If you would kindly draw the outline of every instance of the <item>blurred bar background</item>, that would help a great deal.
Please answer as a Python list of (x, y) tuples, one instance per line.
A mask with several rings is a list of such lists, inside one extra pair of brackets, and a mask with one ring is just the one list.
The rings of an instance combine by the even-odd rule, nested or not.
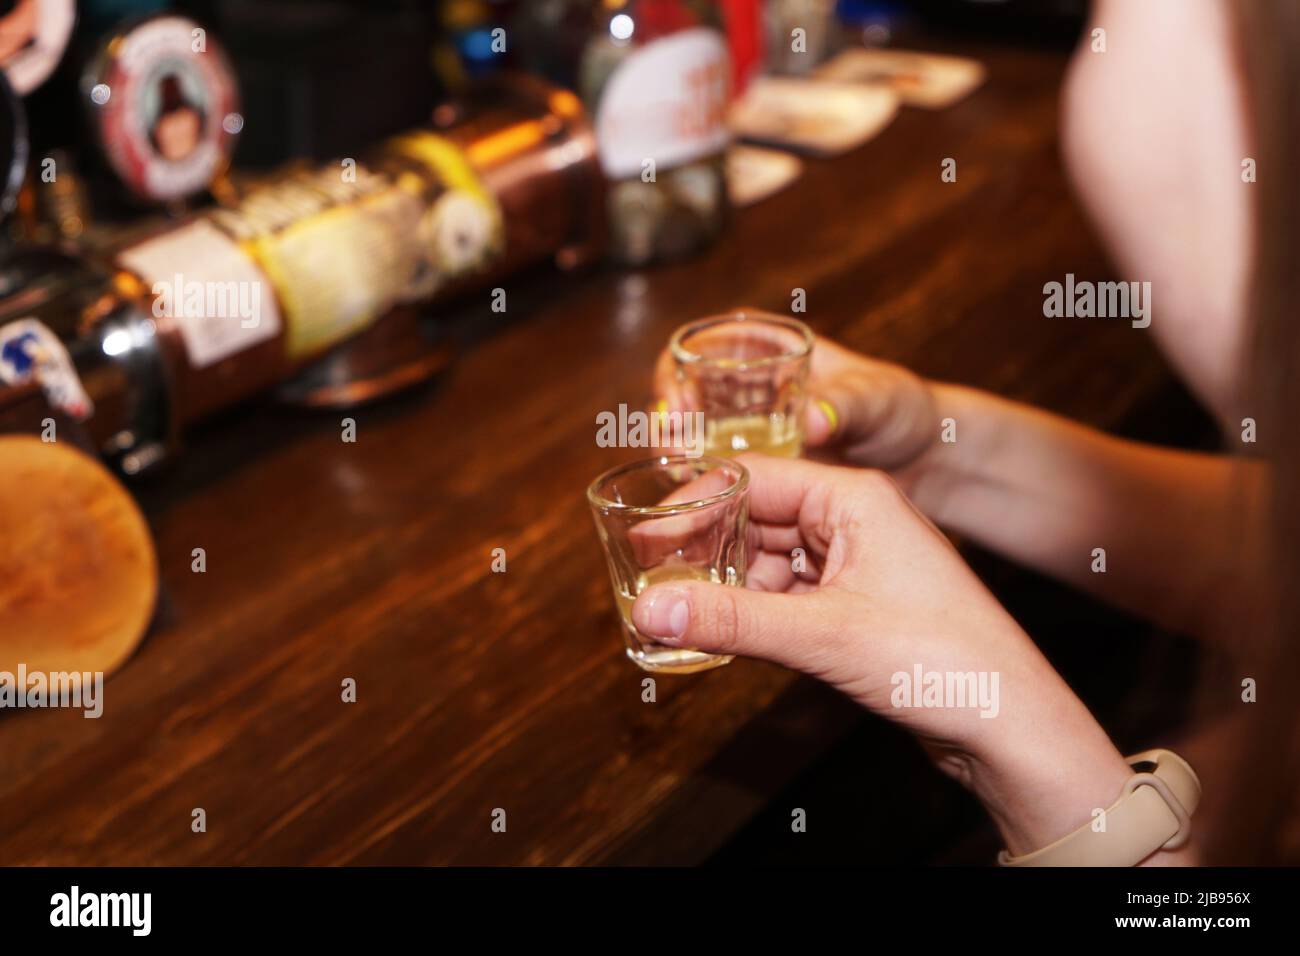
[[(1064, 67), (1087, 14), (1083, 0), (724, 0), (537, 0), (530, 2), (359, 0), (84, 0), (47, 75), (31, 89), (5, 89), (0, 135), (11, 178), (0, 278), (0, 331), (33, 318), (60, 340), (89, 405), (18, 367), (0, 388), (0, 431), (37, 435), (47, 419), (125, 482), (148, 522), (157, 552), (157, 605), (135, 654), (110, 678), (105, 719), (58, 713), (0, 714), (0, 863), (989, 863), (997, 838), (971, 798), (936, 772), (911, 740), (810, 680), (755, 662), (659, 683), (659, 702), (648, 706), (617, 642), (617, 621), (581, 492), (613, 460), (591, 440), (598, 410), (649, 404), (652, 362), (677, 324), (744, 304), (788, 313), (793, 289), (806, 292), (808, 324), (846, 346), (1059, 411), (1127, 435), (1209, 446), (1214, 429), (1145, 340), (1108, 325), (1081, 337), (1057, 323), (1016, 321), (1041, 311), (1042, 282), (1069, 272), (1104, 278), (1110, 266), (1070, 193), (1057, 154), (1057, 101)], [(1122, 746), (1137, 748), (1160, 719), (1176, 723), (1196, 656), (1190, 645), (970, 548), (973, 563)], [(153, 313), (144, 245), (189, 230), (277, 218), (323, 230), (295, 259), (256, 259), (270, 279), (277, 329), (201, 356), (179, 323)], [(144, 66), (123, 54), (142, 27), (180, 17), (182, 37), (199, 27), (217, 65), (140, 98), (148, 123), (198, 102), (209, 172), (183, 189), (121, 161), (122, 142), (146, 127), (105, 109)], [(940, 109), (911, 105), (916, 77), (865, 77), (877, 99), (842, 117), (817, 114), (828, 95), (813, 76), (843, 52), (898, 49), (955, 56), (979, 66), (972, 86)], [(348, 160), (380, 179), (396, 210), (380, 232), (325, 233), (325, 212), (360, 208), (360, 192), (321, 199), (320, 173)], [(683, 150), (648, 185), (636, 163), (641, 108), (690, 112)], [(629, 93), (631, 53), (694, 30), (702, 46), (658, 61)], [(751, 133), (726, 125), (727, 107), (772, 79), (810, 84), (751, 101)], [(664, 105), (652, 80), (688, 68), (701, 71), (695, 100)], [(355, 264), (392, 262), (402, 274), (365, 273), (366, 303), (355, 307)], [(193, 841), (185, 821), (195, 805), (222, 824)], [(477, 825), (496, 807), (511, 808), (508, 835)], [(209, 246), (187, 258), (229, 279)], [(960, 156), (959, 180), (941, 185), (939, 163)], [(1135, 694), (1138, 672), (1163, 683), (1161, 695)], [(342, 679), (357, 680), (358, 704), (338, 706)], [(808, 833), (790, 833), (792, 807), (809, 810)], [(509, 573), (491, 572), (493, 548), (509, 555)], [(320, 337), (293, 345), (309, 322)]]

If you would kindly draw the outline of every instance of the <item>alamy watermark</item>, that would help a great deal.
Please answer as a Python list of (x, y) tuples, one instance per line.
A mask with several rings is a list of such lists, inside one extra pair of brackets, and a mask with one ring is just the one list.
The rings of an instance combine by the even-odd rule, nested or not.
[(655, 411), (629, 410), (627, 404), (619, 404), (617, 412), (603, 411), (596, 415), (597, 432), (596, 441), (599, 448), (618, 447), (669, 449), (680, 449), (686, 457), (697, 458), (703, 454), (705, 447), (705, 420), (703, 411)]
[(16, 674), (9, 671), (0, 671), (0, 709), (83, 708), (85, 719), (97, 719), (103, 714), (103, 672), (56, 672), (28, 671), (25, 664), (20, 663)]
[(52, 927), (129, 928), (136, 937), (148, 936), (151, 932), (151, 910), (152, 894), (148, 892), (98, 893), (81, 891), (79, 885), (72, 885), (67, 893), (56, 893), (50, 898), (51, 911), (49, 920)]
[(896, 708), (954, 709), (978, 708), (980, 718), (994, 718), (1000, 711), (999, 685), (1001, 676), (998, 671), (958, 672), (925, 671), (918, 662), (912, 672), (898, 671), (891, 676), (891, 704)]
[(1151, 282), (1106, 282), (1076, 281), (1073, 273), (1067, 273), (1064, 283), (1053, 281), (1043, 285), (1044, 300), (1043, 313), (1045, 317), (1129, 318), (1133, 328), (1147, 328), (1151, 323), (1152, 300)]
[(180, 318), (239, 318), (241, 328), (250, 329), (259, 327), (261, 318), (261, 281), (210, 281), (188, 280), (178, 273), (171, 282), (157, 280), (152, 287), (153, 298), (152, 311), (155, 318), (169, 317)]

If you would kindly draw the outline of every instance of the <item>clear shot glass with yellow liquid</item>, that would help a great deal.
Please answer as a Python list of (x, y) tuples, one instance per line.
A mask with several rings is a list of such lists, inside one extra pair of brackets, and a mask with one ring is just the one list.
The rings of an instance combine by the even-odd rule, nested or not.
[(812, 331), (797, 319), (754, 310), (743, 309), (689, 323), (676, 330), (670, 341), (680, 402), (685, 410), (704, 412), (705, 454), (731, 456), (751, 451), (796, 458), (802, 453), (806, 387), (814, 339)]
[(664, 456), (617, 467), (601, 475), (588, 487), (587, 495), (607, 560), (628, 657), (647, 672), (690, 673), (724, 665), (733, 659), (692, 649), (667, 646), (636, 630), (630, 613), (637, 596), (650, 585), (675, 580), (698, 580), (743, 587), (747, 565), (748, 471), (737, 462), (717, 457)]

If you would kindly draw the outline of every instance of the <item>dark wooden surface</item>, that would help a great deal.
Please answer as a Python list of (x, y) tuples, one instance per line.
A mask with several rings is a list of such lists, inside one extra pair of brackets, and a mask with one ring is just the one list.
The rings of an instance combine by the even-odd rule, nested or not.
[[(1107, 266), (1063, 179), (1056, 137), (1062, 54), (979, 48), (991, 71), (987, 86), (956, 108), (936, 113), (906, 109), (876, 141), (836, 161), (809, 161), (803, 179), (776, 198), (737, 214), (725, 240), (694, 261), (641, 274), (527, 275), (508, 285), (508, 322), (492, 316), (486, 294), (457, 313), (479, 329), (439, 385), (357, 413), (358, 442), (341, 443), (338, 416), (299, 413), (262, 402), (201, 428), (174, 469), (136, 488), (157, 538), (163, 594), (155, 624), (139, 651), (108, 683), (102, 720), (65, 710), (0, 714), (0, 864), (335, 864), (699, 862), (715, 850), (862, 717), (835, 694), (774, 667), (742, 660), (711, 674), (659, 678), (657, 703), (641, 702), (641, 674), (623, 656), (607, 574), (582, 493), (593, 475), (632, 454), (596, 447), (596, 412), (648, 401), (651, 360), (680, 321), (744, 304), (785, 311), (795, 286), (807, 290), (809, 324), (853, 347), (907, 363), (926, 374), (971, 383), (1110, 426), (1168, 381), (1146, 335), (1122, 322), (1043, 318), (1041, 285), (1051, 279), (1104, 277)], [(942, 158), (957, 159), (957, 183), (940, 182)], [(341, 681), (356, 678), (359, 702), (340, 702)], [(191, 573), (191, 550), (206, 548), (207, 573)], [(507, 573), (491, 573), (491, 550), (506, 550)], [(191, 833), (191, 810), (206, 810), (207, 833)], [(507, 811), (507, 832), (491, 832), (493, 809)]]

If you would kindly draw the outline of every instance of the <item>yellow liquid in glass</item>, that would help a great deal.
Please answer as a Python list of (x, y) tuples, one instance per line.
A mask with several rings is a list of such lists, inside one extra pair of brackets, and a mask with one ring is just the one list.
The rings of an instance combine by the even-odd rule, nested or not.
[(706, 419), (705, 426), (706, 433), (705, 454), (731, 456), (751, 451), (782, 457), (797, 457), (801, 454), (802, 435), (793, 422), (782, 415), (754, 415), (728, 417), (717, 419)]
[(637, 595), (653, 584), (676, 580), (701, 580), (716, 583), (739, 583), (733, 570), (728, 569), (726, 580), (713, 570), (682, 565), (664, 565), (641, 572), (636, 581), (636, 592), (631, 594), (621, 588), (616, 590), (616, 600), (624, 628), (629, 659), (645, 670), (672, 673), (690, 673), (720, 666), (730, 662), (733, 657), (716, 655), (686, 648), (668, 647), (637, 631), (631, 617), (631, 610)]

